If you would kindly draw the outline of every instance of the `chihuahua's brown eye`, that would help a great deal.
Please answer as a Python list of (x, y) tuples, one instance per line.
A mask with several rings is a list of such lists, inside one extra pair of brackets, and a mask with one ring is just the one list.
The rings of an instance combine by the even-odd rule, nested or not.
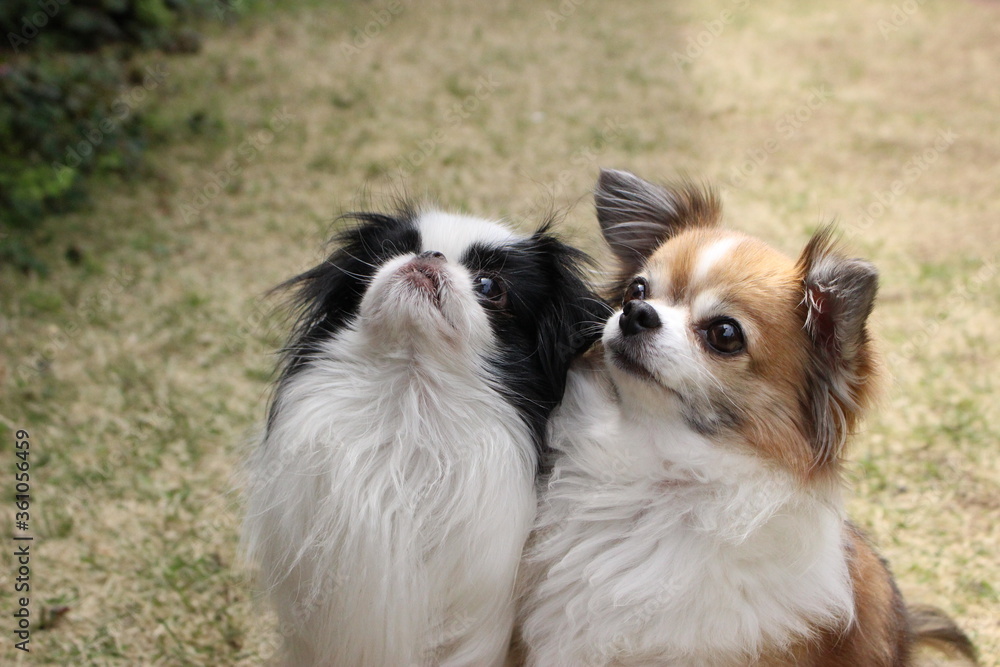
[(738, 323), (734, 320), (726, 318), (713, 321), (704, 331), (705, 340), (712, 349), (723, 354), (735, 354), (742, 351), (745, 347), (745, 340), (743, 332)]
[(495, 276), (479, 275), (474, 278), (473, 283), (475, 292), (483, 301), (486, 306), (499, 309), (504, 307), (507, 302), (507, 291), (502, 281)]
[(645, 300), (647, 289), (647, 281), (643, 278), (639, 277), (634, 279), (627, 288), (623, 297), (623, 305), (634, 300)]

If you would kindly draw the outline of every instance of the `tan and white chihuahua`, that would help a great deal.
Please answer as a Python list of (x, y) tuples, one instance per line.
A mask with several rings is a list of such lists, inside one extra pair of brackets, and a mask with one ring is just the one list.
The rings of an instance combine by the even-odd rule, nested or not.
[(841, 254), (829, 229), (816, 233), (796, 262), (757, 239), (719, 226), (720, 205), (713, 192), (688, 184), (661, 188), (621, 171), (602, 171), (595, 195), (602, 233), (616, 256), (621, 307), (605, 324), (601, 348), (572, 368), (566, 395), (550, 426), (555, 468), (541, 496), (535, 534), (523, 560), (520, 647), (528, 665), (841, 666), (910, 666), (915, 643), (943, 644), (974, 661), (974, 650), (968, 638), (941, 611), (906, 607), (884, 562), (844, 513), (842, 466), (845, 441), (872, 402), (879, 382), (880, 366), (866, 324), (875, 299), (879, 277), (873, 264)]

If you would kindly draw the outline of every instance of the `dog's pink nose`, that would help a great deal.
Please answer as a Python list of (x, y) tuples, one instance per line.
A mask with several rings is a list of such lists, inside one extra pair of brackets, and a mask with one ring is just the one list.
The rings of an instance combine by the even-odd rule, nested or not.
[(442, 275), (445, 269), (444, 264), (444, 255), (437, 252), (426, 252), (419, 254), (400, 268), (400, 275), (413, 286), (431, 293), (437, 293), (441, 286), (443, 281)]

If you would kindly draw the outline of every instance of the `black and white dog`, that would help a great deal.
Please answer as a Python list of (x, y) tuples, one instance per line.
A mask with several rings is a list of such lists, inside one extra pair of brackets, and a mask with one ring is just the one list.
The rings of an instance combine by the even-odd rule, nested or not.
[(536, 510), (534, 481), (548, 416), (561, 399), (569, 362), (598, 338), (606, 310), (581, 277), (582, 254), (553, 237), (546, 226), (524, 237), (494, 222), (433, 211), (408, 210), (395, 215), (355, 214), (352, 227), (336, 238), (338, 248), (326, 261), (285, 284), (296, 290), (300, 320), (287, 348), (263, 439), (251, 462), (244, 546), (277, 609), (285, 639), (284, 658), (287, 665), (386, 666), (433, 665), (502, 665), (506, 656), (514, 614), (513, 589), (520, 556)]

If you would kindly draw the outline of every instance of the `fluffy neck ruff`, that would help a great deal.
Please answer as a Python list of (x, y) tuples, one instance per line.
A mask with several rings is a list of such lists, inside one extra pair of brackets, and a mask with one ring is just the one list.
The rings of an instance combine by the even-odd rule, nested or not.
[(622, 413), (599, 374), (574, 372), (565, 402), (553, 418), (553, 446), (560, 451), (539, 516), (528, 567), (537, 571), (522, 616), (522, 632), (535, 665), (608, 664), (746, 665), (762, 654), (780, 654), (821, 629), (842, 629), (851, 623), (854, 605), (843, 539), (844, 514), (838, 485), (833, 483), (806, 488), (794, 476), (741, 449), (738, 442), (715, 442), (693, 431), (680, 416), (652, 418)]
[(287, 637), (287, 664), (492, 664), (505, 650), (513, 615), (511, 587), (521, 549), (534, 516), (533, 478), (536, 462), (530, 431), (517, 412), (474, 367), (415, 350), (372, 354), (364, 336), (348, 328), (283, 385), (272, 425), (254, 467), (267, 471), (256, 478), (247, 518), (246, 549), (252, 558), (269, 566), (261, 575), (277, 606)]

